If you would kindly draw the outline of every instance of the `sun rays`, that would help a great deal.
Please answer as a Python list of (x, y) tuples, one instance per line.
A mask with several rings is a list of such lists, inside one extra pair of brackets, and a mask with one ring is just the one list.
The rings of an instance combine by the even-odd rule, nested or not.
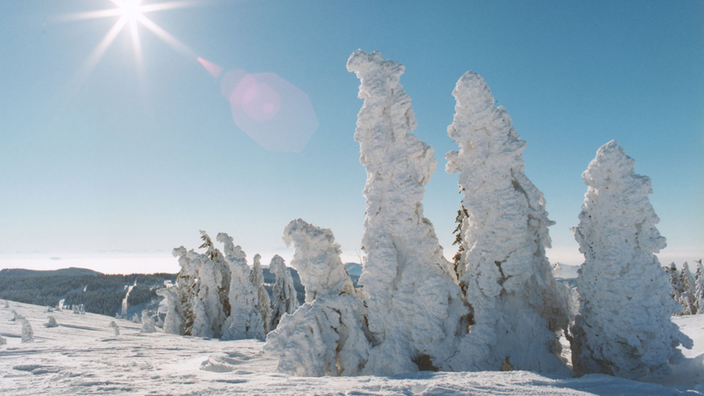
[(146, 28), (175, 50), (183, 55), (192, 59), (196, 58), (195, 53), (189, 48), (165, 30), (144, 15), (153, 12), (203, 5), (204, 2), (188, 1), (189, 0), (170, 1), (148, 4), (143, 4), (141, 0), (108, 0), (116, 6), (116, 8), (68, 14), (55, 18), (59, 22), (70, 22), (102, 18), (118, 18), (80, 67), (73, 78), (71, 90), (75, 92), (81, 88), (85, 81), (98, 64), (117, 37), (127, 27), (131, 36), (131, 41), (136, 64), (140, 78), (144, 75), (144, 61), (140, 36), (140, 25)]

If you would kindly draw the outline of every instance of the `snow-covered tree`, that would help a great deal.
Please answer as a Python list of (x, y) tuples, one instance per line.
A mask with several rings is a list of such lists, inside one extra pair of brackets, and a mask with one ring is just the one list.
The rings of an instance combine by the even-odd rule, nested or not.
[(569, 290), (555, 281), (545, 250), (551, 243), (547, 227), (555, 223), (548, 219), (543, 195), (525, 175), (522, 153), (526, 145), (513, 128), (511, 119), (503, 106), (497, 108), (491, 91), (482, 77), (470, 71), (460, 78), (453, 93), (457, 101), (453, 123), (448, 128), (448, 135), (458, 143), (460, 150), (447, 153), (447, 173), (459, 173), (460, 192), (464, 194), (463, 205), (468, 214), (462, 225), (462, 236), (465, 249), (460, 281), (468, 303), (472, 306), (471, 331), (463, 338), (458, 353), (450, 360), (449, 367), (457, 371), (498, 370), (509, 368), (569, 375), (569, 371), (560, 357), (559, 335), (569, 326)]
[(635, 174), (634, 162), (614, 140), (600, 148), (582, 176), (588, 188), (574, 235), (586, 260), (578, 272), (577, 286), (581, 299), (580, 311), (573, 328), (572, 354), (574, 369), (577, 374), (600, 373), (634, 379), (647, 377), (654, 378), (670, 375), (671, 369), (668, 363), (674, 363), (683, 356), (676, 346), (692, 347), (692, 342), (670, 319), (680, 308), (670, 296), (672, 286), (654, 254), (667, 245), (655, 226), (659, 221), (647, 197), (652, 191), (650, 178)]
[(21, 342), (24, 343), (30, 343), (34, 342), (34, 332), (31, 325), (27, 319), (21, 317), (20, 321), (22, 328)]
[(692, 315), (697, 313), (697, 302), (695, 298), (696, 281), (690, 270), (687, 262), (685, 262), (679, 275), (679, 282), (682, 286), (682, 291), (680, 294), (679, 302), (682, 307), (681, 315)]
[(48, 322), (43, 325), (48, 328), (58, 327), (57, 321), (56, 320), (53, 316), (49, 316), (48, 318)]
[(253, 259), (253, 267), (250, 276), (250, 280), (257, 291), (257, 300), (254, 307), (259, 311), (264, 324), (264, 330), (266, 334), (270, 331), (270, 323), (272, 311), (271, 308), (271, 302), (267, 291), (264, 286), (264, 279), (263, 272), (260, 260), (261, 260), (261, 256), (257, 253)]
[(141, 316), (142, 326), (140, 330), (140, 333), (155, 333), (156, 329), (155, 324), (153, 319), (147, 310), (143, 310)]
[(266, 335), (263, 319), (256, 305), (258, 298), (258, 292), (250, 280), (250, 270), (246, 260), (246, 255), (239, 246), (235, 246), (231, 237), (225, 233), (219, 233), (216, 239), (224, 244), (225, 262), (229, 265), (231, 282), (229, 292), (230, 315), (224, 325), (222, 338), (232, 340), (255, 338), (264, 339)]
[(290, 272), (286, 266), (283, 258), (276, 254), (272, 259), (269, 266), (270, 271), (274, 273), (276, 280), (272, 290), (273, 304), (270, 329), (275, 330), (284, 314), (293, 314), (299, 305), (295, 288)]
[(704, 267), (701, 259), (697, 261), (697, 267), (695, 281), (695, 299), (697, 306), (697, 314), (704, 314)]
[(367, 180), (363, 193), (366, 198), (366, 210), (362, 248), (365, 253), (363, 271), (358, 283), (364, 287), (368, 309), (369, 328), (374, 338), (375, 347), (370, 351), (369, 361), (364, 369), (366, 373), (384, 375), (443, 367), (446, 361), (455, 351), (458, 341), (458, 325), (467, 311), (451, 264), (444, 257), (431, 222), (423, 216), (422, 200), (424, 189), (436, 167), (433, 149), (411, 133), (416, 124), (410, 98), (399, 82), (405, 66), (383, 58), (379, 52), (369, 53), (359, 50), (351, 55), (347, 63), (347, 71), (354, 72), (361, 82), (358, 96), (364, 103), (358, 115), (355, 140), (360, 143), (360, 162), (366, 166)]
[[(210, 238), (204, 230), (200, 231), (203, 244), (199, 247), (207, 249), (205, 254), (213, 264), (216, 275), (215, 279), (217, 282), (216, 287), (219, 300), (220, 311), (215, 324), (215, 328), (221, 328), (225, 320), (230, 315), (229, 297), (230, 275), (230, 271), (229, 267), (225, 261), (223, 255), (219, 250), (215, 248)], [(217, 334), (221, 333), (221, 329), (214, 332)]]
[(452, 244), (458, 246), (458, 250), (453, 257), (453, 264), (454, 270), (458, 279), (462, 277), (465, 266), (464, 264), (466, 259), (465, 254), (466, 250), (464, 243), (462, 228), (465, 220), (469, 215), (465, 208), (462, 205), (458, 212), (455, 221), (457, 225), (453, 233), (456, 237)]
[(7, 300), (5, 300), (4, 308), (8, 309), (10, 308), (9, 301)]
[(366, 336), (365, 307), (360, 295), (356, 290), (340, 258), (341, 250), (330, 230), (317, 227), (298, 219), (290, 222), (283, 231), (286, 244), (294, 243), (295, 251), (291, 264), (299, 273), (306, 290), (306, 303), (290, 315), (284, 315), (277, 328), (268, 335), (265, 351), (279, 358), (278, 370), (291, 375), (306, 376), (340, 375), (345, 376), (361, 374), (368, 357), (370, 345)]
[(164, 320), (163, 331), (169, 334), (184, 335), (184, 319), (181, 310), (181, 305), (178, 296), (178, 288), (175, 286), (171, 286), (167, 288), (162, 288), (157, 290), (157, 295), (164, 297), (167, 304), (166, 315)]
[(115, 321), (111, 321), (109, 325), (109, 327), (113, 328), (115, 337), (116, 336), (121, 334), (120, 333), (119, 327), (116, 323)]
[(183, 335), (192, 335), (192, 330), (195, 320), (194, 309), (194, 305), (196, 293), (196, 281), (198, 277), (198, 269), (195, 263), (191, 261), (185, 248), (183, 246), (173, 249), (173, 257), (179, 257), (178, 261), (181, 268), (176, 280), (178, 304), (181, 310), (180, 312), (183, 318)]

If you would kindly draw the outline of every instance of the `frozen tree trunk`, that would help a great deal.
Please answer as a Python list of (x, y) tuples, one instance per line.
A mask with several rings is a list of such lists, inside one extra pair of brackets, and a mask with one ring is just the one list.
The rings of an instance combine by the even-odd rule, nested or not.
[(21, 342), (24, 343), (30, 343), (34, 342), (34, 333), (32, 328), (28, 320), (27, 320), (23, 318), (21, 319), (22, 331)]
[(267, 291), (264, 286), (264, 278), (260, 260), (261, 260), (261, 256), (257, 253), (253, 259), (253, 267), (250, 276), (250, 280), (257, 291), (257, 300), (254, 307), (258, 310), (263, 321), (265, 334), (270, 331), (270, 324), (272, 311), (271, 308), (271, 302)]
[(459, 172), (459, 185), (467, 215), (461, 227), (464, 248), (460, 282), (473, 311), (470, 333), (463, 337), (459, 351), (446, 366), (456, 371), (500, 370), (506, 368), (571, 375), (561, 358), (559, 336), (569, 325), (568, 305), (569, 291), (554, 280), (551, 266), (545, 254), (545, 248), (551, 245), (547, 227), (555, 223), (548, 219), (542, 194), (525, 175), (522, 152), (526, 145), (514, 129), (509, 115), (503, 107), (495, 108), (493, 95), (482, 77), (470, 71), (460, 78), (453, 93), (457, 101), (453, 123), (448, 128), (448, 135), (458, 143), (460, 150), (447, 153), (447, 173)]
[(294, 242), (295, 252), (291, 264), (299, 273), (306, 290), (306, 303), (290, 315), (284, 315), (277, 328), (268, 335), (265, 351), (279, 358), (278, 370), (291, 375), (306, 376), (340, 375), (345, 376), (361, 374), (368, 357), (370, 345), (366, 335), (365, 307), (340, 259), (340, 247), (335, 241), (332, 232), (309, 224), (300, 219), (289, 222), (284, 231), (284, 240), (287, 245)]
[(405, 67), (396, 62), (385, 60), (377, 51), (371, 54), (358, 50), (351, 55), (347, 64), (348, 71), (354, 72), (361, 81), (358, 97), (365, 100), (358, 116), (355, 138), (360, 144), (360, 162), (367, 167), (367, 181), (363, 192), (366, 199), (366, 212), (362, 248), (365, 254), (359, 285), (363, 285), (368, 307), (369, 329), (374, 337), (376, 346), (372, 350), (364, 372), (371, 374), (386, 375), (443, 367), (446, 361), (455, 351), (458, 341), (458, 325), (467, 311), (452, 266), (444, 257), (431, 222), (423, 216), (422, 200), (424, 189), (436, 167), (433, 149), (410, 132), (417, 126), (410, 99), (398, 81)]
[(231, 283), (229, 291), (230, 314), (225, 323), (222, 338), (232, 340), (255, 338), (263, 340), (266, 336), (264, 325), (260, 312), (256, 307), (258, 292), (250, 280), (250, 269), (246, 261), (246, 255), (239, 246), (234, 245), (231, 237), (224, 233), (220, 233), (217, 237), (218, 241), (224, 243), (225, 261), (229, 266)]
[(163, 328), (164, 333), (180, 335), (183, 335), (184, 320), (178, 296), (178, 289), (175, 285), (170, 287), (157, 290), (157, 294), (165, 298), (167, 302), (167, 310)]
[(650, 178), (634, 173), (634, 162), (614, 140), (599, 148), (596, 156), (582, 176), (588, 188), (579, 218), (580, 222), (575, 231), (575, 237), (585, 258), (577, 279), (577, 288), (581, 298), (580, 312), (572, 329), (573, 335), (572, 352), (574, 369), (577, 374), (601, 373), (633, 379), (662, 377), (671, 374), (669, 363), (674, 363), (683, 356), (676, 346), (681, 344), (690, 349), (693, 341), (680, 332), (678, 327), (670, 321), (671, 315), (679, 310), (679, 306), (670, 296), (672, 286), (654, 254), (666, 246), (665, 238), (660, 235), (655, 225), (659, 221), (647, 197), (652, 191)]
[(270, 271), (274, 273), (276, 278), (272, 293), (273, 301), (273, 305), (270, 329), (275, 330), (284, 314), (293, 314), (299, 305), (296, 292), (290, 271), (285, 265), (284, 259), (275, 254), (270, 263)]
[(53, 316), (49, 316), (48, 318), (48, 322), (45, 324), (44, 325), (45, 327), (50, 328), (58, 327), (57, 321), (56, 320)]

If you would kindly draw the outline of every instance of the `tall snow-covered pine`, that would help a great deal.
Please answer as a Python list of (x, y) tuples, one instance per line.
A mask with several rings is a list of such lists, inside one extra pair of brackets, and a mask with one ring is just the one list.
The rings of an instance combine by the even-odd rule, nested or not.
[(652, 191), (650, 178), (635, 174), (634, 162), (614, 140), (600, 148), (582, 176), (588, 188), (574, 235), (586, 260), (578, 271), (577, 288), (580, 295), (580, 310), (573, 328), (572, 352), (574, 369), (577, 374), (601, 373), (633, 379), (648, 377), (655, 378), (668, 375), (671, 371), (669, 364), (677, 361), (682, 355), (677, 346), (681, 344), (690, 349), (693, 343), (671, 320), (671, 315), (681, 309), (670, 295), (672, 287), (655, 254), (667, 245), (655, 226), (659, 221), (647, 197)]
[(471, 330), (463, 339), (458, 352), (448, 366), (455, 371), (499, 370), (508, 368), (568, 375), (569, 371), (560, 358), (559, 334), (568, 328), (568, 291), (554, 280), (551, 266), (544, 251), (551, 243), (547, 227), (555, 223), (548, 219), (542, 194), (525, 175), (522, 151), (527, 146), (513, 128), (511, 119), (504, 107), (494, 107), (494, 98), (484, 79), (476, 73), (468, 72), (457, 81), (453, 94), (457, 101), (453, 123), (448, 128), (448, 135), (458, 143), (460, 150), (447, 153), (447, 173), (459, 173), (459, 185), (463, 196), (463, 206), (468, 215), (462, 223), (464, 268), (459, 269), (461, 285), (473, 310)]
[(457, 350), (459, 323), (467, 311), (451, 264), (445, 259), (431, 222), (423, 216), (422, 200), (424, 189), (436, 167), (433, 149), (411, 133), (416, 124), (410, 98), (399, 82), (405, 67), (397, 62), (382, 59), (380, 52), (369, 53), (359, 50), (350, 55), (347, 65), (348, 71), (356, 73), (361, 82), (358, 96), (364, 103), (358, 115), (355, 140), (360, 143), (360, 162), (367, 167), (367, 181), (363, 192), (366, 199), (366, 212), (362, 248), (365, 253), (362, 275), (359, 280), (367, 296), (369, 327), (377, 344), (372, 350), (365, 371), (370, 374), (387, 375), (443, 367), (448, 358)]

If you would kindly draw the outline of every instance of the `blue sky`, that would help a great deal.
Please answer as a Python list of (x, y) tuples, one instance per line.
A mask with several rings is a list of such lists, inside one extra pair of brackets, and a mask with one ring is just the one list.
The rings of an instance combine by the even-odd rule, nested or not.
[[(432, 221), (446, 253), (451, 256), (455, 214), (460, 204), (456, 176), (444, 173), (444, 153), (457, 147), (445, 132), (454, 115), (453, 85), (467, 69), (483, 75), (497, 100), (510, 113), (517, 131), (528, 144), (524, 154), (527, 175), (545, 196), (550, 217), (558, 223), (550, 229), (554, 248), (547, 252), (552, 259), (575, 264), (581, 263), (572, 234), (586, 189), (580, 176), (601, 145), (615, 138), (636, 161), (636, 172), (653, 178), (652, 203), (661, 220), (658, 227), (670, 245), (660, 256), (663, 262), (691, 260), (704, 256), (704, 15), (703, 1), (476, 2), (472, 1), (249, 1), (191, 2), (194, 6), (151, 12), (144, 15), (182, 43), (184, 48), (176, 49), (139, 23), (140, 64), (128, 26), (122, 30), (88, 74), (82, 67), (119, 17), (66, 21), (64, 16), (116, 7), (110, 0), (30, 0), (0, 2), (0, 225), (0, 253), (37, 252), (43, 255), (109, 251), (168, 252), (175, 246), (198, 247), (199, 230), (228, 232), (251, 258), (256, 252), (286, 252), (281, 237), (284, 226), (295, 217), (333, 230), (347, 257), (356, 257), (362, 233), (365, 203), (362, 193), (366, 176), (353, 135), (361, 100), (357, 98), (359, 80), (344, 67), (353, 50), (375, 51), (407, 66), (401, 81), (411, 98), (418, 122), (417, 137), (434, 147), (439, 167), (425, 191), (425, 215)], [(195, 58), (201, 57), (228, 70), (275, 74), (307, 94), (317, 117), (318, 128), (300, 152), (269, 152), (236, 126), (218, 83)], [(0, 269), (11, 264), (0, 254)], [(143, 0), (143, 5), (172, 2)], [(177, 262), (163, 270), (177, 272)], [(121, 272), (115, 267), (98, 270)]]

